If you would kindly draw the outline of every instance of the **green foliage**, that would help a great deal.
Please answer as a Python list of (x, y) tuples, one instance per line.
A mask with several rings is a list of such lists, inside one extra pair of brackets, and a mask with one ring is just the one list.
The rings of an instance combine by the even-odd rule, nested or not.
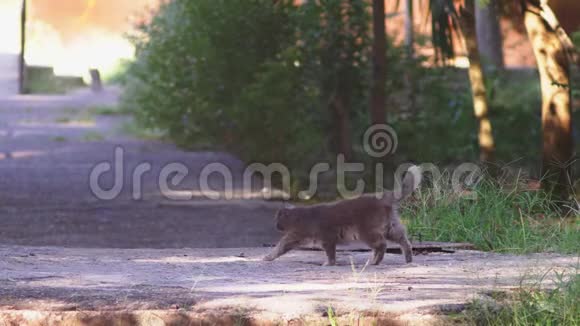
[(124, 106), (135, 112), (139, 122), (145, 127), (163, 129), (171, 139), (184, 146), (208, 144), (235, 152), (247, 161), (274, 162), (286, 163), (292, 167), (305, 165), (326, 155), (330, 135), (334, 127), (328, 107), (332, 98), (338, 94), (348, 93), (350, 115), (366, 109), (369, 36), (368, 3), (355, 2), (348, 6), (340, 0), (309, 2), (297, 7), (283, 1), (256, 0), (239, 2), (202, 0), (196, 1), (175, 0), (164, 5), (150, 24), (141, 27), (141, 32), (133, 38), (137, 46), (137, 60), (129, 68)]
[[(467, 74), (464, 70), (445, 68), (441, 69), (425, 68), (414, 65), (401, 68), (413, 73), (417, 81), (416, 99), (417, 103), (417, 114), (410, 117), (399, 114), (390, 114), (390, 121), (398, 132), (399, 140), (399, 151), (402, 155), (401, 161), (410, 160), (447, 164), (460, 161), (477, 161), (479, 153), (477, 138), (477, 124), (474, 115)], [(529, 70), (516, 71), (508, 73), (497, 73), (489, 74), (486, 84), (490, 101), (490, 118), (496, 143), (496, 157), (499, 162), (507, 163), (516, 161), (525, 166), (537, 161), (540, 153), (541, 131), (540, 108), (541, 104), (539, 83)], [(397, 75), (405, 73), (396, 71)], [(393, 85), (394, 89), (401, 86)]]
[(101, 105), (103, 106), (98, 106), (90, 107), (88, 110), (89, 113), (95, 115), (111, 116), (120, 115), (126, 114), (128, 112), (125, 112), (121, 111), (119, 107), (115, 106)]
[(464, 73), (457, 70), (447, 69), (429, 69), (418, 66), (410, 67), (406, 69), (413, 69), (417, 78), (416, 104), (417, 108), (416, 115), (408, 117), (404, 115), (394, 116), (390, 119), (398, 133), (399, 141), (399, 151), (403, 161), (410, 159), (421, 162), (430, 162), (441, 163), (462, 160), (471, 160), (477, 157), (478, 153), (477, 140), (475, 132), (477, 126), (470, 106), (471, 98), (462, 81)]
[[(137, 47), (137, 58), (128, 69), (122, 112), (133, 111), (142, 130), (154, 130), (156, 137), (166, 137), (184, 147), (221, 149), (233, 152), (248, 162), (278, 162), (286, 164), (296, 172), (306, 171), (315, 162), (328, 160), (334, 144), (336, 125), (330, 102), (338, 93), (346, 99), (356, 159), (362, 162), (370, 158), (362, 151), (361, 140), (369, 121), (369, 94), (371, 75), (370, 2), (351, 2), (347, 7), (344, 0), (309, 1), (298, 7), (290, 5), (290, 1), (251, 0), (238, 2), (202, 0), (197, 1), (175, 0), (163, 5), (151, 23), (141, 27), (133, 39)], [(466, 70), (424, 67), (425, 57), (408, 60), (403, 49), (389, 43), (387, 63), (388, 121), (398, 133), (399, 145), (396, 155), (390, 158), (392, 165), (408, 160), (446, 164), (478, 158), (477, 129)], [(512, 76), (497, 73), (488, 76), (487, 87), (491, 105), (490, 116), (497, 147), (497, 159), (502, 162), (524, 159), (526, 164), (540, 154), (540, 100), (537, 78), (523, 73)], [(414, 109), (408, 109), (408, 80), (413, 80)]]
[(446, 191), (446, 182), (436, 181), (440, 186), (441, 192), (437, 193), (432, 189), (420, 192), (419, 200), (407, 206), (404, 214), (407, 218), (409, 231), (415, 238), (420, 237), (424, 240), (462, 242), (468, 242), (474, 244), (478, 250), (513, 253), (548, 252), (576, 253), (580, 245), (578, 234), (580, 226), (578, 219), (560, 219), (557, 211), (544, 192), (527, 190), (524, 184), (504, 184), (486, 179), (475, 187), (468, 196)]
[[(267, 78), (260, 74), (267, 62), (274, 59), (289, 43), (292, 34), (288, 29), (288, 16), (285, 3), (262, 0), (241, 1), (237, 2), (208, 0), (194, 1), (176, 0), (163, 5), (150, 24), (141, 27), (141, 33), (133, 37), (137, 48), (137, 60), (130, 68), (124, 105), (134, 111), (139, 121), (145, 126), (165, 130), (172, 140), (186, 146), (199, 143), (210, 143), (227, 148), (234, 141), (251, 140), (241, 138), (236, 129), (242, 102), (254, 103), (246, 91), (256, 82), (261, 84), (260, 78)], [(296, 120), (275, 121), (277, 128), (287, 126)], [(270, 107), (266, 109), (280, 112), (288, 110), (286, 106), (282, 108)], [(270, 138), (258, 129), (253, 132), (263, 138)]]
[[(323, 104), (338, 92), (348, 92), (350, 97), (358, 98), (365, 97), (368, 88), (369, 50), (370, 46), (369, 29), (369, 4), (364, 2), (350, 2), (348, 6), (342, 1), (333, 0), (329, 1), (310, 1), (295, 10), (294, 19), (298, 35), (297, 46), (300, 64), (304, 66), (304, 80), (309, 83), (318, 90)], [(353, 106), (355, 111), (359, 109), (366, 109), (366, 104), (363, 108), (355, 102)]]
[(515, 70), (511, 72), (488, 74), (487, 83), (488, 95), (490, 99), (490, 116), (496, 141), (496, 156), (500, 162), (508, 163), (518, 160), (523, 165), (538, 161), (540, 156), (541, 142), (541, 100), (539, 80), (535, 76), (535, 72)]
[(122, 85), (126, 83), (126, 79), (127, 75), (129, 69), (132, 64), (132, 61), (128, 59), (120, 59), (116, 64), (114, 68), (106, 73), (103, 77), (104, 82), (108, 84), (120, 84)]
[(302, 72), (302, 68), (296, 67), (292, 58), (284, 61), (277, 62), (273, 61), (265, 63), (256, 75), (256, 81), (252, 84), (247, 86), (232, 110), (232, 116), (228, 118), (232, 125), (231, 132), (225, 140), (226, 145), (241, 155), (243, 159), (261, 162), (269, 162), (280, 161), (292, 167), (300, 166), (306, 168), (302, 163), (309, 163), (324, 154), (321, 147), (323, 136), (319, 128), (317, 118), (320, 114), (319, 109), (312, 104), (317, 102), (315, 91), (302, 84), (300, 76)]
[(579, 31), (572, 33), (571, 37), (574, 44), (575, 44), (576, 48), (580, 49), (580, 31)]
[(166, 135), (161, 131), (157, 129), (153, 128), (143, 128), (143, 126), (139, 125), (133, 121), (129, 121), (122, 124), (120, 128), (120, 131), (125, 134), (130, 135), (135, 138), (145, 140), (162, 141), (166, 141)]
[(466, 324), (483, 325), (580, 325), (580, 285), (580, 276), (576, 274), (568, 277), (562, 274), (556, 274), (556, 288), (549, 290), (542, 289), (538, 286), (523, 286), (513, 295), (502, 302), (492, 304), (479, 300), (474, 301), (469, 307), (463, 320)]

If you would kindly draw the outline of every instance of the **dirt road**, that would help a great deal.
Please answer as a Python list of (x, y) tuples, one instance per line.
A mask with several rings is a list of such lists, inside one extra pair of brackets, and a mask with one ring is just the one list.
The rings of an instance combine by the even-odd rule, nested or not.
[(467, 300), (487, 297), (486, 293), (508, 291), (526, 284), (541, 282), (545, 288), (556, 278), (556, 271), (570, 276), (577, 267), (577, 258), (548, 254), (516, 256), (464, 251), (415, 256), (415, 263), (405, 264), (401, 255), (387, 254), (382, 265), (364, 267), (371, 253), (339, 252), (336, 267), (322, 267), (323, 252), (293, 252), (273, 262), (260, 261), (267, 248), (153, 250), (149, 249), (73, 249), (0, 246), (0, 314), (7, 318), (25, 318), (30, 310), (36, 311), (32, 320), (50, 321), (65, 318), (77, 320), (93, 315), (98, 321), (104, 318), (121, 318), (127, 310), (137, 321), (152, 314), (166, 321), (178, 317), (198, 320), (211, 320), (212, 316), (278, 321), (308, 318), (326, 319), (322, 315), (331, 307), (347, 320), (340, 324), (350, 325), (366, 311), (385, 316), (395, 321), (413, 321), (412, 325), (436, 320), (438, 310), (460, 311)]
[[(260, 246), (264, 243), (275, 241), (277, 235), (272, 226), (273, 211), (281, 204), (256, 202), (214, 202), (196, 198), (187, 205), (163, 205), (165, 199), (159, 191), (159, 171), (169, 163), (183, 163), (190, 173), (175, 190), (191, 191), (199, 188), (197, 177), (204, 166), (210, 163), (218, 162), (230, 167), (236, 181), (240, 180), (244, 164), (231, 155), (217, 152), (186, 152), (164, 142), (139, 140), (122, 131), (129, 118), (117, 115), (100, 115), (99, 111), (116, 105), (119, 91), (113, 88), (97, 95), (83, 90), (68, 96), (15, 96), (0, 98), (0, 244), (48, 246), (122, 248), (245, 247)], [(123, 166), (124, 174), (122, 194), (114, 200), (104, 201), (94, 196), (89, 185), (89, 173), (100, 162), (114, 162), (114, 154), (117, 147), (124, 149)], [(136, 201), (131, 198), (133, 187), (132, 172), (135, 167), (144, 162), (151, 164), (151, 170), (143, 176), (143, 200)], [(105, 173), (101, 181), (104, 189), (113, 185), (114, 173)], [(215, 188), (219, 189), (219, 176), (215, 178)]]

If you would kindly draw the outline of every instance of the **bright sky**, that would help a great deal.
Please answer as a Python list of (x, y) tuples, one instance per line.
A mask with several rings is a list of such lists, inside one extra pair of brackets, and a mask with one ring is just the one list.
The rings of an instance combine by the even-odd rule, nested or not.
[[(89, 68), (98, 68), (105, 74), (116, 66), (120, 59), (133, 57), (134, 49), (124, 36), (132, 27), (131, 19), (144, 14), (146, 9), (152, 7), (159, 0), (28, 0), (28, 15), (26, 59), (28, 64), (54, 66), (56, 74), (86, 75)], [(2, 31), (0, 46), (0, 53), (19, 53), (19, 27), (20, 11), (22, 0), (0, 0), (0, 31)]]
[(11, 53), (15, 54), (19, 52), (19, 46), (20, 34), (19, 30), (20, 0), (0, 0), (0, 29), (1, 33), (0, 38), (0, 53)]

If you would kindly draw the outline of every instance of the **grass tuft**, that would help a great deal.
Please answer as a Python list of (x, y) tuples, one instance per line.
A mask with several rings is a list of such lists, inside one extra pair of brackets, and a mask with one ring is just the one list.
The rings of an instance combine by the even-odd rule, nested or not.
[(91, 107), (88, 111), (92, 114), (97, 115), (108, 116), (125, 115), (128, 113), (124, 111), (122, 111), (119, 107), (113, 106), (94, 106), (96, 107)]
[(60, 142), (60, 143), (68, 141), (67, 140), (67, 138), (63, 136), (56, 136), (51, 139), (55, 142)]
[(462, 324), (477, 325), (566, 325), (574, 326), (580, 324), (580, 283), (580, 276), (577, 272), (570, 278), (565, 278), (563, 274), (557, 274), (556, 289), (544, 290), (538, 286), (522, 287), (512, 295), (496, 300), (491, 298), (475, 300), (468, 307), (463, 316), (459, 317)]
[(404, 207), (402, 212), (411, 236), (415, 239), (436, 241), (465, 242), (474, 244), (476, 249), (496, 252), (521, 254), (537, 252), (577, 253), (580, 246), (580, 238), (578, 234), (580, 223), (577, 217), (563, 217), (545, 193), (539, 190), (531, 190), (526, 187), (527, 183), (520, 180), (514, 184), (502, 183), (485, 179), (465, 193), (457, 193), (446, 189), (446, 183), (439, 181), (439, 192), (434, 192), (435, 188), (420, 190), (415, 201), (411, 201)]
[(129, 135), (142, 140), (159, 141), (167, 139), (166, 134), (158, 130), (153, 130), (139, 126), (135, 122), (131, 121), (132, 122), (127, 122), (122, 125), (121, 130), (122, 133)]

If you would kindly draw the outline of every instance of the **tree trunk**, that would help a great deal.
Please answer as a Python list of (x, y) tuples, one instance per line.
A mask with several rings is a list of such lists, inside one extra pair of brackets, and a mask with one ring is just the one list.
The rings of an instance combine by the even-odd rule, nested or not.
[(542, 166), (543, 178), (542, 187), (548, 191), (552, 191), (556, 198), (566, 200), (569, 190), (570, 180), (569, 169), (573, 154), (572, 122), (571, 114), (570, 64), (567, 51), (563, 42), (558, 36), (557, 30), (549, 27), (551, 23), (542, 18), (543, 4), (536, 0), (524, 0), (525, 7), (524, 20), (526, 29), (536, 57), (540, 77), (542, 96), (543, 161)]
[(489, 107), (486, 92), (484, 74), (481, 63), (476, 32), (476, 22), (474, 0), (465, 0), (465, 7), (460, 8), (460, 15), (459, 19), (464, 39), (469, 61), (469, 75), (471, 86), (475, 116), (479, 125), (478, 136), (478, 140), (480, 152), (480, 160), (483, 162), (492, 162), (494, 159), (495, 147), (491, 123), (489, 117)]
[[(414, 58), (414, 29), (413, 0), (406, 0), (405, 7), (405, 40), (406, 54), (406, 58), (410, 63)], [(415, 77), (413, 73), (413, 69), (407, 69), (404, 78), (408, 93), (407, 99), (409, 107), (409, 111), (413, 117), (416, 113), (415, 96), (416, 88)]]
[(337, 154), (341, 154), (344, 155), (346, 161), (349, 161), (352, 157), (351, 129), (350, 122), (350, 118), (348, 109), (350, 100), (346, 90), (342, 87), (340, 87), (337, 93), (333, 95), (330, 101), (330, 110), (334, 120), (334, 127), (335, 133), (334, 137), (336, 150)]
[(386, 96), (385, 92), (386, 82), (386, 40), (385, 5), (384, 0), (373, 0), (373, 36), (374, 36), (372, 49), (373, 71), (373, 76), (371, 94), (371, 124), (384, 124), (386, 120)]
[(405, 7), (405, 45), (407, 52), (407, 57), (412, 58), (414, 55), (414, 27), (413, 22), (414, 24), (413, 7), (413, 0), (406, 0)]
[(476, 11), (475, 9), (477, 38), (479, 46), (480, 53), (482, 57), (496, 68), (499, 69), (503, 69), (505, 64), (504, 65), (503, 42), (498, 15), (497, 0), (489, 0), (489, 3), (485, 4), (481, 4), (480, 1), (476, 1)]
[(26, 31), (27, 9), (27, 0), (22, 1), (21, 15), (20, 28), (21, 28), (20, 35), (20, 44), (19, 67), (19, 93), (23, 95), (26, 91), (25, 87), (26, 75), (25, 51), (26, 39)]

